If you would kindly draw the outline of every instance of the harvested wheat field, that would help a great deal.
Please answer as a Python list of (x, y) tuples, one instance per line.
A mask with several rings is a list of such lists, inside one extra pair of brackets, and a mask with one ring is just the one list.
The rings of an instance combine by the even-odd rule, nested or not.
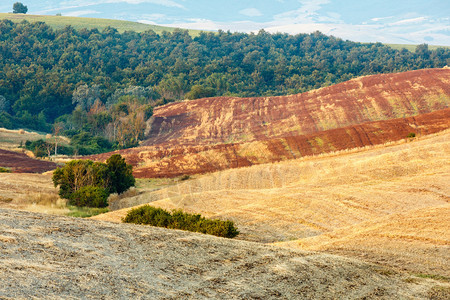
[(449, 295), (449, 284), (394, 272), (353, 259), (326, 254), (296, 250), (173, 230), (126, 224), (118, 224), (0, 209), (0, 281), (0, 298), (7, 299), (46, 298), (108, 298), (175, 299), (185, 298), (206, 299), (217, 298), (238, 299), (260, 299), (264, 298), (279, 299), (362, 299), (428, 299), (436, 296), (445, 297)]
[(58, 194), (58, 189), (53, 186), (50, 174), (9, 173), (0, 173), (0, 208), (9, 208), (25, 210), (45, 213), (58, 214), (65, 214), (69, 211), (66, 207), (65, 200), (61, 199)]
[(450, 278), (450, 204), (391, 215), (333, 231), (329, 233), (296, 241), (281, 243), (277, 245), (317, 251), (321, 251), (349, 256), (355, 256), (367, 261), (378, 263), (386, 263), (396, 268), (423, 274), (430, 274)]
[[(129, 207), (145, 203), (164, 208), (181, 208), (185, 211), (199, 213), (209, 217), (231, 219), (236, 222), (242, 234), (237, 238), (261, 242), (275, 242), (295, 240), (322, 235), (370, 221), (382, 222), (395, 214), (402, 216), (414, 211), (436, 209), (436, 222), (444, 226), (449, 214), (440, 207), (447, 205), (450, 197), (449, 175), (450, 131), (405, 143), (356, 151), (341, 152), (337, 154), (229, 170), (202, 176), (171, 187), (125, 199), (111, 204), (112, 209), (124, 208), (93, 218), (118, 222), (127, 213)], [(440, 270), (436, 274), (447, 274), (449, 266), (446, 261), (449, 243), (448, 231), (434, 231), (438, 227), (432, 222), (425, 222), (424, 228), (409, 232), (406, 241), (417, 238), (408, 251), (397, 251), (397, 255), (379, 250), (384, 247), (384, 243), (373, 243), (373, 251), (381, 254), (372, 260), (388, 266), (398, 267), (417, 252), (417, 257), (404, 267), (409, 270), (432, 271)], [(435, 233), (440, 238), (421, 239), (427, 230)], [(420, 260), (424, 251), (428, 257), (437, 256), (435, 263)], [(347, 251), (349, 255), (363, 256), (358, 253)], [(396, 236), (397, 240), (404, 237)]]

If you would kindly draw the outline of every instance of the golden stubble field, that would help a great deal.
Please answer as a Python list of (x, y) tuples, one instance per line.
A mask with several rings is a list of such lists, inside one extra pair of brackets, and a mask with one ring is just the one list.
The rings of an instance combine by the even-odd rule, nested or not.
[[(169, 209), (176, 208), (198, 213), (214, 218), (225, 218), (235, 220), (241, 232), (240, 238), (264, 243), (285, 242), (276, 245), (343, 254), (417, 273), (449, 277), (450, 218), (449, 203), (450, 195), (449, 177), (450, 131), (408, 142), (351, 153), (344, 153), (231, 170), (205, 175), (158, 191), (141, 194), (112, 204), (116, 207), (128, 207), (145, 203)], [(95, 217), (97, 219), (119, 222), (129, 209), (125, 208)]]

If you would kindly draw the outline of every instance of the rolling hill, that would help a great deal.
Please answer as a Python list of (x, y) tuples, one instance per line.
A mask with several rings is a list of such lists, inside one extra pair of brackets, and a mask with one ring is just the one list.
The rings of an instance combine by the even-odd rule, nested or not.
[[(295, 95), (275, 97), (243, 98), (208, 98), (165, 105), (154, 110), (154, 115), (150, 120), (146, 139), (140, 147), (118, 151), (135, 167), (134, 172), (137, 177), (171, 177), (187, 174), (195, 174), (272, 162), (359, 147), (370, 146), (403, 139), (411, 133), (421, 136), (450, 128), (450, 69), (427, 69), (393, 74), (367, 76), (317, 90)], [(105, 154), (94, 157), (103, 161), (111, 154)]]
[[(17, 23), (25, 20), (31, 23), (34, 22), (44, 22), (54, 29), (62, 29), (67, 26), (70, 26), (78, 30), (83, 28), (90, 29), (98, 28), (100, 31), (108, 27), (112, 27), (117, 29), (121, 33), (127, 31), (143, 32), (148, 30), (152, 30), (159, 34), (165, 31), (172, 32), (176, 29), (174, 28), (140, 23), (128, 21), (108, 19), (93, 18), (60, 16), (40, 15), (19, 14), (5, 13), (0, 13), (0, 19), (7, 19)], [(187, 30), (192, 36), (196, 36), (201, 32), (198, 30)]]
[(137, 298), (168, 299), (193, 298), (198, 299), (224, 298), (241, 299), (281, 298), (292, 299), (306, 298), (327, 299), (336, 298), (426, 299), (436, 295), (449, 295), (444, 284), (390, 271), (361, 261), (332, 255), (288, 249), (173, 230), (126, 224), (115, 224), (0, 209), (0, 245), (2, 252), (0, 259), (0, 296), (8, 298), (26, 297), (49, 298)]
[[(118, 223), (131, 207), (145, 203), (168, 209), (181, 209), (214, 218), (233, 219), (241, 232), (238, 238), (261, 242), (272, 242), (300, 240), (292, 243), (298, 246), (302, 240), (312, 250), (330, 249), (339, 253), (364, 259), (415, 273), (435, 274), (448, 277), (448, 248), (450, 238), (446, 229), (448, 224), (449, 176), (450, 134), (448, 130), (439, 134), (427, 136), (411, 142), (365, 149), (354, 152), (346, 152), (320, 157), (313, 157), (228, 170), (200, 176), (171, 187), (130, 197), (111, 203), (111, 209), (120, 209), (94, 218)], [(381, 231), (369, 231), (370, 235), (365, 235), (364, 227), (370, 229), (372, 224)], [(336, 236), (336, 246), (324, 244), (330, 240), (329, 236)], [(430, 212), (429, 217), (420, 219), (420, 213), (426, 214)], [(376, 236), (373, 242), (365, 237)], [(419, 222), (406, 231), (415, 220)], [(386, 243), (392, 243), (392, 248), (385, 247)], [(342, 237), (342, 244), (337, 243)]]

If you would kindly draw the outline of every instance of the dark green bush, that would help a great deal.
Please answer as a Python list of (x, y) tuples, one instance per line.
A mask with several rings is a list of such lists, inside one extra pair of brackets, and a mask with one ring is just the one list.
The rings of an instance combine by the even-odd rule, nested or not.
[(0, 167), (0, 173), (9, 173), (12, 171), (8, 168)]
[(416, 134), (412, 132), (408, 134), (407, 137), (408, 138), (415, 138), (416, 136)]
[(78, 190), (71, 194), (71, 196), (69, 200), (69, 204), (80, 207), (93, 207), (100, 208), (108, 206), (108, 202), (107, 199), (109, 195), (108, 191), (105, 188), (93, 186), (83, 186)]
[(148, 225), (173, 229), (178, 229), (214, 235), (221, 237), (232, 238), (238, 235), (239, 232), (232, 221), (213, 220), (207, 219), (198, 214), (189, 214), (179, 210), (175, 210), (171, 213), (163, 209), (153, 207), (149, 205), (138, 207), (129, 211), (126, 217), (122, 219), (122, 222)]

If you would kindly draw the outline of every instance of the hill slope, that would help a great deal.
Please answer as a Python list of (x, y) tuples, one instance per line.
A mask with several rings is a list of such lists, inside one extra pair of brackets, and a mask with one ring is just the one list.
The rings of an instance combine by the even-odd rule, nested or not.
[[(302, 157), (315, 154), (381, 144), (406, 138), (409, 133), (420, 135), (433, 133), (450, 128), (450, 69), (428, 69), (395, 74), (368, 76), (306, 93), (291, 96), (259, 98), (208, 98), (171, 104), (156, 108), (150, 123), (147, 138), (142, 144), (147, 146), (119, 151), (135, 167), (134, 172), (136, 177), (172, 177), (187, 174), (196, 174)], [(104, 161), (110, 154), (95, 157)]]
[[(0, 19), (7, 19), (16, 22), (20, 22), (24, 20), (30, 22), (44, 22), (54, 29), (62, 29), (69, 25), (78, 30), (84, 28), (91, 29), (98, 28), (100, 31), (107, 27), (111, 27), (116, 28), (120, 33), (127, 31), (143, 32), (148, 30), (152, 30), (159, 34), (165, 31), (172, 32), (176, 29), (174, 28), (140, 23), (128, 21), (108, 19), (93, 18), (60, 16), (40, 15), (18, 14), (4, 13), (0, 13)], [(191, 35), (195, 36), (199, 34), (200, 30), (188, 30)]]
[(0, 167), (5, 167), (10, 169), (14, 172), (21, 173), (42, 173), (56, 168), (57, 164), (53, 162), (40, 160), (31, 158), (26, 155), (27, 154), (0, 149)]
[(374, 121), (408, 117), (450, 107), (450, 69), (426, 69), (401, 73), (367, 76), (324, 88), (296, 95), (273, 97), (239, 98), (210, 98), (171, 104), (156, 108), (145, 145), (162, 144), (205, 144), (250, 141), (268, 138), (302, 135)]
[[(388, 263), (398, 269), (413, 270), (418, 273), (431, 274), (436, 274), (450, 278), (450, 253), (449, 249), (450, 241), (450, 203), (446, 205), (416, 210), (375, 219), (345, 228), (339, 229), (323, 235), (285, 243), (279, 243), (278, 245), (313, 251), (318, 251), (358, 257), (367, 261)], [(447, 204), (450, 199), (447, 193), (447, 197)], [(416, 266), (421, 266), (420, 270)]]
[(215, 298), (343, 298), (425, 299), (436, 293), (442, 293), (442, 289), (436, 283), (398, 274), (386, 275), (386, 270), (354, 260), (331, 255), (303, 252), (240, 241), (222, 239), (204, 235), (157, 228), (124, 224), (115, 224), (50, 216), (0, 209), (0, 244), (4, 255), (0, 256), (0, 293), (3, 297), (90, 298), (148, 298), (169, 299), (192, 298), (200, 299)]
[[(390, 235), (379, 243), (371, 243), (367, 246), (349, 245), (345, 254), (364, 258), (364, 253), (375, 253), (372, 260), (386, 265), (405, 268), (411, 271), (446, 275), (449, 268), (447, 258), (449, 235), (442, 232), (449, 219), (447, 211), (440, 208), (448, 204), (450, 197), (449, 177), (450, 131), (433, 136), (428, 136), (412, 142), (360, 151), (355, 153), (343, 153), (321, 157), (314, 157), (223, 171), (202, 176), (181, 183), (175, 186), (121, 200), (112, 204), (113, 209), (133, 206), (145, 203), (168, 209), (178, 208), (216, 218), (233, 219), (242, 233), (239, 238), (263, 242), (287, 241), (313, 237), (329, 234), (341, 230), (349, 230), (348, 242), (352, 241), (350, 228), (358, 229), (363, 222), (372, 222), (389, 232), (390, 215), (405, 216), (404, 224), (409, 224), (409, 212), (436, 209), (436, 213), (431, 215), (434, 221), (422, 221), (416, 231), (407, 230), (407, 235)], [(129, 209), (125, 208), (95, 217), (99, 219), (119, 222)], [(405, 243), (410, 246), (395, 248), (396, 256), (384, 249), (386, 241), (392, 241), (392, 245), (401, 245)], [(317, 249), (311, 242), (311, 249)], [(429, 261), (420, 258), (431, 257)], [(412, 238), (415, 243), (408, 243)], [(428, 235), (430, 239), (422, 239)]]

